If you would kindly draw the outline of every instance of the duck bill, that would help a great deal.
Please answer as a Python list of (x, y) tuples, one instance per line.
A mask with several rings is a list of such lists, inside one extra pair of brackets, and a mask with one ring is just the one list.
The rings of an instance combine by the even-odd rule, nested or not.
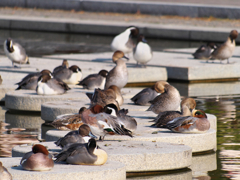
[(97, 137), (90, 132), (89, 131), (89, 136), (92, 138), (97, 139)]
[(126, 61), (129, 61), (129, 58), (125, 56), (122, 57), (128, 60)]

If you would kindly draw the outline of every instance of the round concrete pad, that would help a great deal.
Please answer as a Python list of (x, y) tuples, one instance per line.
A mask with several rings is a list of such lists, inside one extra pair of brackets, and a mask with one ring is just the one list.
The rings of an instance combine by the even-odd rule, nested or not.
[[(90, 101), (72, 100), (67, 100), (69, 101), (65, 101), (47, 102), (43, 103), (41, 107), (41, 118), (46, 121), (54, 121), (58, 115), (64, 114), (77, 113), (78, 113), (79, 109), (84, 106), (87, 107), (90, 105)], [(149, 107), (147, 106), (140, 106), (132, 104), (128, 104), (124, 103), (121, 107), (122, 108), (128, 109), (129, 113), (127, 114), (137, 119), (138, 124), (142, 123), (150, 126), (151, 125), (153, 124), (152, 120), (157, 116), (156, 114), (150, 111), (145, 110)], [(215, 129), (216, 131), (217, 121), (216, 116), (211, 114), (207, 114), (208, 119), (210, 122), (211, 129)]]
[[(160, 142), (133, 141), (129, 142), (130, 141), (101, 141), (96, 143), (107, 152), (109, 161), (118, 161), (126, 165), (126, 172), (133, 172), (156, 171), (163, 171), (168, 170), (181, 169), (190, 166), (192, 161), (192, 152), (190, 147), (183, 145)], [(31, 150), (31, 146), (16, 146), (13, 150), (13, 156), (21, 156), (25, 153)], [(43, 144), (48, 147), (49, 152), (54, 152), (54, 153), (58, 152), (62, 149), (58, 147), (52, 142), (44, 142)]]
[(0, 160), (3, 164), (13, 176), (13, 179), (24, 180), (28, 179), (41, 180), (67, 180), (65, 179), (77, 180), (81, 179), (88, 180), (96, 179), (101, 180), (110, 180), (114, 179), (121, 180), (126, 179), (126, 172), (124, 164), (114, 161), (107, 161), (104, 165), (100, 166), (91, 166), (79, 165), (59, 164), (55, 164), (52, 170), (48, 171), (43, 171), (39, 172), (35, 171), (29, 171), (23, 170), (21, 166), (19, 165), (20, 163), (21, 158), (0, 158)]
[[(190, 146), (192, 148), (192, 152), (201, 152), (205, 151), (214, 150), (216, 147), (216, 131), (212, 129), (204, 133), (196, 134), (195, 134), (173, 133), (167, 129), (153, 128), (140, 125), (138, 125), (138, 127), (135, 133), (133, 138), (126, 136), (114, 135), (110, 136), (110, 135), (105, 136), (104, 141), (106, 140), (133, 141), (140, 141), (161, 142), (166, 142), (171, 143), (182, 144)], [(68, 131), (52, 130), (48, 131), (47, 131), (45, 139), (47, 141), (55, 141), (61, 137), (62, 137), (69, 132)]]
[(85, 94), (85, 92), (84, 92), (79, 89), (72, 89), (67, 92), (67, 93), (60, 95), (37, 95), (36, 91), (31, 90), (27, 90), (11, 91), (13, 92), (6, 93), (5, 100), (5, 104), (6, 108), (15, 110), (34, 111), (41, 111), (41, 104), (45, 102), (62, 101), (74, 100), (78, 100), (88, 102), (88, 98)]

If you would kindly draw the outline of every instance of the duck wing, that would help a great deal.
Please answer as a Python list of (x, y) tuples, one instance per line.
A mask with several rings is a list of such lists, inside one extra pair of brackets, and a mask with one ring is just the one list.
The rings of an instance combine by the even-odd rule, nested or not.
[(198, 118), (190, 116), (186, 116), (184, 117), (179, 117), (174, 119), (166, 124), (166, 128), (170, 129), (170, 130), (174, 129), (178, 127), (187, 128), (190, 126), (191, 126), (195, 123)]
[(109, 134), (113, 133), (121, 135), (127, 135), (131, 137), (132, 137), (131, 133), (132, 133), (131, 131), (125, 128), (124, 124), (120, 121), (119, 121), (117, 117), (104, 113), (99, 113), (97, 114), (92, 114), (89, 116), (95, 117), (97, 120), (99, 125), (102, 126), (103, 126), (104, 131), (108, 132)]

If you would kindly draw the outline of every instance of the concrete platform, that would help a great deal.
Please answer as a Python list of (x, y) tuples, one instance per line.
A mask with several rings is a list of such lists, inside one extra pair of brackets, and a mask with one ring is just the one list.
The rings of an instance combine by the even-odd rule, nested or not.
[[(192, 161), (192, 155), (191, 148), (188, 146), (169, 143), (158, 142), (134, 141), (128, 142), (130, 141), (105, 141), (101, 142), (97, 142), (98, 145), (107, 152), (108, 156), (108, 161), (118, 161), (126, 165), (126, 172), (139, 172), (160, 171), (164, 171), (180, 169), (185, 168), (190, 166)], [(25, 153), (31, 150), (31, 146), (17, 146), (12, 149), (13, 157), (21, 156)], [(45, 142), (41, 143), (47, 146), (50, 152), (55, 153), (60, 152), (61, 148), (56, 146), (53, 142)]]
[(34, 171), (29, 171), (23, 170), (21, 166), (20, 167), (20, 162), (21, 158), (0, 158), (0, 160), (12, 175), (14, 180), (16, 179), (19, 180), (33, 179), (38, 180), (64, 180), (68, 179), (77, 180), (81, 179), (92, 180), (92, 179), (107, 180), (105, 179), (111, 180), (114, 176), (114, 179), (121, 180), (127, 179), (126, 178), (126, 174), (125, 165), (119, 162), (113, 161), (107, 161), (104, 165), (100, 166), (91, 166), (77, 165), (59, 164), (55, 164), (52, 170), (50, 171), (44, 171), (40, 172)]
[[(58, 115), (65, 114), (78, 113), (79, 109), (84, 106), (87, 107), (89, 106), (89, 103), (86, 101), (69, 100), (69, 101), (46, 102), (41, 105), (41, 117), (44, 121), (48, 121), (51, 122), (55, 120)], [(127, 114), (137, 119), (138, 124), (141, 124), (150, 126), (150, 125), (154, 123), (149, 121), (151, 121), (157, 116), (156, 114), (150, 111), (145, 111), (147, 110), (149, 106), (141, 106), (135, 105), (128, 99), (133, 96), (133, 93), (138, 92), (140, 88), (129, 88), (125, 88), (121, 91), (124, 93), (124, 104), (120, 107), (123, 108), (128, 109), (129, 113)], [(217, 126), (217, 121), (216, 116), (211, 114), (207, 114), (208, 118), (209, 119), (211, 128), (216, 130)]]
[[(212, 129), (211, 129), (205, 133), (197, 134), (172, 133), (172, 132), (166, 129), (158, 128), (154, 128), (146, 126), (138, 125), (138, 127), (134, 134), (133, 133), (134, 137), (132, 138), (128, 136), (123, 136), (117, 135), (107, 136), (104, 138), (105, 140), (118, 141), (141, 141), (160, 142), (164, 142), (187, 145), (191, 147), (193, 153), (207, 151), (211, 150), (215, 150), (216, 146), (216, 130)], [(62, 137), (66, 134), (68, 133), (68, 131), (50, 130), (51, 131), (47, 131), (45, 138), (46, 141), (55, 141)]]
[(5, 100), (5, 104), (6, 108), (14, 110), (31, 111), (41, 111), (41, 104), (45, 102), (50, 102), (62, 100), (66, 101), (70, 100), (74, 100), (87, 101), (88, 97), (85, 94), (78, 91), (79, 90), (75, 91), (72, 89), (67, 92), (67, 93), (60, 95), (51, 95), (49, 96), (39, 95), (33, 90), (26, 90), (14, 91), (7, 93), (6, 92)]

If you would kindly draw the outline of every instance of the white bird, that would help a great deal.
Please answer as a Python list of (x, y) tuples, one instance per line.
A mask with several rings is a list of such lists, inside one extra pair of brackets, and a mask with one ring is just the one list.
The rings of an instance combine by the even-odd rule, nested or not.
[(138, 67), (138, 63), (144, 65), (146, 68), (146, 63), (150, 61), (152, 58), (152, 51), (150, 46), (148, 45), (146, 40), (144, 36), (143, 35), (139, 35), (138, 39), (138, 43), (136, 47), (135, 47), (133, 51), (133, 56), (136, 61), (137, 61), (137, 65)]
[(9, 37), (6, 41), (5, 39), (4, 46), (4, 51), (6, 55), (12, 62), (12, 66), (14, 67), (14, 63), (23, 64), (29, 64), (29, 59), (26, 53), (24, 48), (19, 44), (15, 42), (10, 38)]
[(125, 31), (114, 37), (114, 38), (111, 44), (111, 48), (114, 52), (120, 50), (118, 51), (122, 51), (125, 54), (127, 54), (133, 51), (133, 49), (135, 46), (135, 45), (132, 39), (132, 36), (137, 36), (139, 32), (138, 28), (133, 26), (130, 27), (125, 30)]

